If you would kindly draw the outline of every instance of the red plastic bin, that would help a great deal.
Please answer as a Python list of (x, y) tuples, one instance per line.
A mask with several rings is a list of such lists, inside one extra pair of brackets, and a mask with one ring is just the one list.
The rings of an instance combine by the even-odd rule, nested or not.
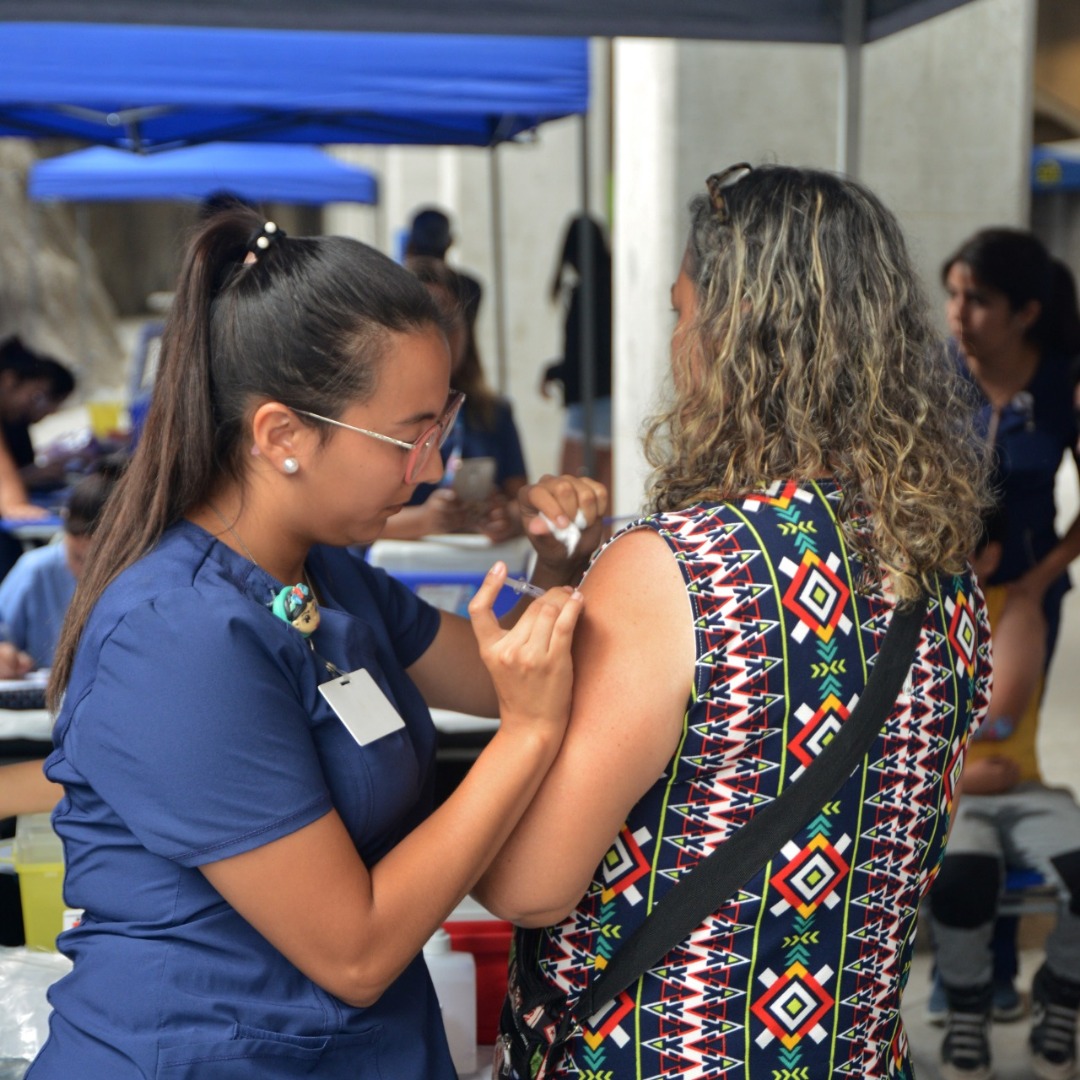
[(512, 926), (509, 922), (493, 919), (448, 921), (444, 926), (450, 936), (452, 949), (471, 952), (475, 956), (477, 979), (477, 1045), (490, 1046), (494, 1044), (498, 1034), (499, 1018), (506, 993), (509, 951), (512, 937)]

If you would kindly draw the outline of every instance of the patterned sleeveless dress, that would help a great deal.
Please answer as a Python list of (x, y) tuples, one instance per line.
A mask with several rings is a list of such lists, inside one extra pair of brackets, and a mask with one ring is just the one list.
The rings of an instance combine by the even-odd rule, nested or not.
[[(971, 576), (940, 579), (930, 602), (911, 678), (874, 748), (834, 799), (734, 898), (572, 1038), (559, 1075), (597, 1080), (725, 1077), (755, 1080), (910, 1077), (912, 1072), (898, 1009), (909, 969), (916, 913), (941, 860), (966, 740), (985, 712), (989, 677), (989, 633), (981, 596)], [(737, 503), (705, 504), (644, 519), (629, 527), (651, 527), (666, 541), (680, 566), (695, 617), (697, 665), (680, 743), (667, 772), (635, 806), (576, 910), (559, 925), (516, 941), (537, 943), (511, 965), (511, 998), (519, 963), (573, 1000), (668, 888), (802, 773), (852, 711), (892, 615), (892, 600), (881, 592), (859, 593), (861, 562), (844, 544), (835, 518), (841, 496), (835, 484), (801, 486), (781, 483)]]

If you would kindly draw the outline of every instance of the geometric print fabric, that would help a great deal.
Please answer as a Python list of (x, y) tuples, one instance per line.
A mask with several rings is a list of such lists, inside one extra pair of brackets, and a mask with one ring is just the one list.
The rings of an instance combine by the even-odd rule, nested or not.
[[(812, 1080), (821, 1077), (911, 1077), (899, 1009), (900, 989), (910, 962), (915, 914), (940, 861), (952, 803), (953, 782), (969, 735), (986, 710), (988, 674), (988, 632), (982, 598), (972, 577), (942, 579), (930, 600), (915, 664), (905, 691), (863, 764), (830, 803), (758, 876), (570, 1041), (562, 1074), (594, 1080), (665, 1077)], [(629, 528), (650, 527), (665, 540), (680, 567), (695, 618), (697, 660), (694, 696), (688, 703), (681, 742), (667, 772), (634, 808), (576, 911), (542, 934), (537, 971), (572, 1001), (646, 915), (647, 906), (810, 766), (853, 710), (891, 616), (892, 603), (884, 589), (866, 591), (862, 564), (846, 548), (835, 517), (841, 494), (833, 483), (779, 484), (735, 503), (707, 504), (643, 519)]]

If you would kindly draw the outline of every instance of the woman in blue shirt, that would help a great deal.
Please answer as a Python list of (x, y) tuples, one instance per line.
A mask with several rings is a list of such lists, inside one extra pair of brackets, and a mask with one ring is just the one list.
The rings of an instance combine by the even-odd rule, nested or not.
[(64, 526), (60, 541), (26, 551), (0, 583), (0, 620), (10, 641), (33, 657), (36, 667), (50, 668), (59, 632), (86, 560), (94, 531), (100, 519), (106, 501), (123, 467), (123, 459), (106, 458), (73, 486), (63, 513)]
[(1080, 351), (1080, 322), (1073, 278), (1029, 231), (992, 227), (969, 237), (945, 263), (942, 271), (949, 327), (980, 405), (978, 423), (994, 457), (1000, 518), (997, 533), (975, 563), (986, 598), (992, 634), (994, 680), (987, 721), (978, 734), (963, 772), (961, 798), (940, 874), (930, 895), (939, 971), (948, 1009), (941, 1070), (948, 1079), (977, 1080), (992, 1069), (988, 1030), (991, 1013), (1016, 1016), (1020, 1002), (1011, 984), (1016, 968), (1012, 925), (994, 926), (1004, 867), (1034, 869), (1072, 894), (1072, 910), (1062, 914), (1032, 986), (1035, 1020), (1029, 1040), (1036, 1076), (1065, 1076), (1076, 1067), (1075, 1026), (1080, 994), (1076, 962), (1080, 954), (1080, 924), (1075, 915), (1080, 894), (1080, 807), (1066, 794), (1044, 786), (1035, 749), (1042, 690), (1056, 641), (1063, 598), (1070, 586), (1068, 568), (1080, 553), (1080, 515), (1059, 535), (1056, 525), (1055, 483), (1061, 463), (1077, 447), (1072, 387), (1074, 358)]
[[(419, 539), (434, 533), (480, 532), (497, 544), (520, 535), (522, 524), (516, 506), (516, 493), (528, 483), (523, 451), (510, 402), (493, 391), (485, 377), (472, 324), (467, 317), (467, 300), (461, 276), (439, 260), (421, 257), (409, 260), (408, 267), (426, 285), (445, 320), (451, 355), (451, 387), (467, 396), (441, 451), (447, 473), (440, 484), (419, 484), (408, 507), (395, 517), (383, 535), (395, 539)], [(486, 497), (469, 499), (452, 482), (456, 470), (464, 460), (487, 458), (494, 465), (491, 490)]]
[[(142, 439), (101, 528), (57, 650), (51, 693), (59, 712), (46, 774), (66, 791), (53, 818), (66, 850), (65, 902), (86, 910), (81, 924), (58, 941), (74, 970), (51, 989), (51, 1036), (27, 1074), (34, 1080), (154, 1077), (175, 1080), (308, 1076), (452, 1080), (454, 1073), (421, 946), (474, 884), (527, 805), (562, 740), (571, 690), (569, 643), (581, 604), (575, 591), (558, 588), (497, 623), (490, 609), (506, 570), (497, 563), (472, 605), (473, 623), (434, 610), (344, 549), (371, 542), (421, 481), (441, 475), (438, 448), (462, 400), (449, 392), (449, 354), (437, 311), (417, 280), (371, 248), (344, 238), (293, 239), (241, 207), (210, 218), (191, 243), (165, 333), (158, 379)], [(535, 580), (546, 587), (573, 583), (600, 534), (606, 494), (593, 483), (565, 477), (523, 492), (522, 511), (539, 553)], [(428, 705), (501, 717), (500, 730), (451, 799), (429, 815), (435, 736)], [(542, 519), (564, 526), (580, 511), (588, 522), (583, 541), (570, 557)]]

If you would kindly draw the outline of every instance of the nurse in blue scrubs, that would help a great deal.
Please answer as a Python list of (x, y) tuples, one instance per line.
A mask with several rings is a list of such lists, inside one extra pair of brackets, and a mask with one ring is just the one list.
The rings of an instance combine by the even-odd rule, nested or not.
[[(454, 1073), (421, 946), (475, 883), (523, 813), (561, 743), (571, 696), (570, 642), (582, 603), (573, 586), (600, 537), (607, 493), (589, 479), (549, 478), (522, 491), (519, 505), (538, 554), (535, 582), (551, 590), (497, 622), (490, 608), (506, 572), (496, 564), (472, 605), (472, 623), (437, 611), (345, 549), (372, 542), (421, 481), (436, 482), (442, 470), (438, 449), (462, 401), (449, 392), (449, 354), (437, 311), (422, 284), (380, 253), (344, 238), (294, 239), (241, 207), (211, 218), (190, 244), (163, 342), (158, 381), (139, 448), (107, 512), (57, 650), (52, 691), (60, 709), (46, 775), (65, 790), (53, 819), (65, 846), (67, 905), (86, 909), (81, 925), (58, 939), (74, 970), (51, 989), (51, 1034), (28, 1074), (31, 1080), (229, 1080), (288, 1077), (452, 1080)], [(502, 718), (498, 732), (451, 799), (430, 813), (435, 736), (429, 705)], [(544, 520), (565, 526), (580, 513), (587, 523), (580, 543), (569, 556)]]

